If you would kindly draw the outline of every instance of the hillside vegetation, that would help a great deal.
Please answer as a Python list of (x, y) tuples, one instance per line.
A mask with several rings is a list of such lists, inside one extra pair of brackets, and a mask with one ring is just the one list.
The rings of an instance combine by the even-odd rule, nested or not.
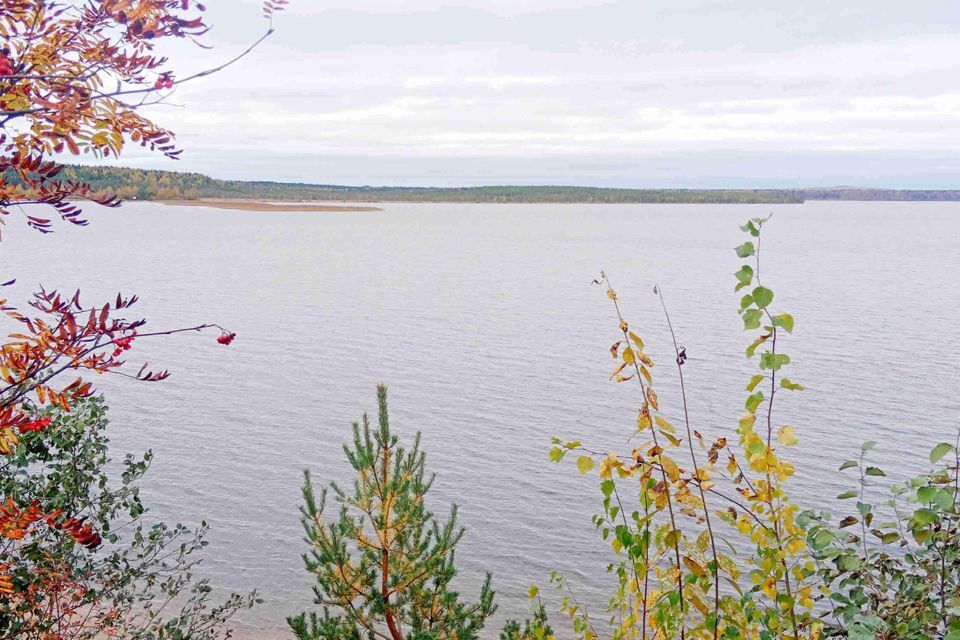
[(808, 200), (960, 200), (960, 191), (921, 191), (868, 189), (841, 187), (826, 189), (632, 189), (562, 186), (490, 186), (457, 188), (364, 186), (360, 187), (317, 184), (222, 180), (194, 173), (73, 165), (65, 168), (59, 179), (89, 183), (94, 191), (113, 193), (125, 199), (158, 200), (192, 200), (208, 198), (373, 202), (558, 203), (796, 203)]

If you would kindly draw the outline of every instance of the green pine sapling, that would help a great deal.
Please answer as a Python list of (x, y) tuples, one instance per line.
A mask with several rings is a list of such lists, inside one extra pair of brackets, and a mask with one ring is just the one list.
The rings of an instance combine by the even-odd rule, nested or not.
[(325, 514), (329, 490), (323, 489), (317, 501), (309, 473), (305, 471), (303, 522), (311, 550), (304, 558), (308, 571), (316, 577), (315, 600), (323, 612), (304, 613), (287, 620), (298, 640), (360, 640), (475, 640), (495, 608), (489, 573), (482, 585), (477, 603), (464, 603), (450, 584), (456, 574), (454, 550), (465, 530), (457, 524), (457, 508), (452, 506), (446, 523), (438, 521), (425, 505), (424, 498), (435, 476), (427, 476), (419, 433), (411, 451), (399, 445), (399, 438), (391, 433), (387, 411), (387, 390), (383, 385), (378, 386), (379, 425), (373, 429), (365, 413), (361, 423), (353, 424), (353, 443), (343, 448), (357, 476), (352, 492), (330, 483), (329, 492), (337, 506), (337, 514)]

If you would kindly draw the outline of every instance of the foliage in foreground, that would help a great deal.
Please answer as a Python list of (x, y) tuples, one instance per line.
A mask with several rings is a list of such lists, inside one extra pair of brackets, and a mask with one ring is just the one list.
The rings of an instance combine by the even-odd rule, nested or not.
[(815, 550), (824, 591), (829, 597), (828, 635), (855, 639), (932, 638), (960, 639), (960, 491), (960, 442), (938, 443), (930, 453), (930, 462), (939, 466), (933, 471), (889, 488), (890, 497), (878, 505), (871, 500), (877, 478), (886, 477), (882, 468), (868, 464), (867, 455), (875, 443), (865, 442), (857, 459), (844, 461), (839, 470), (857, 474), (857, 488), (838, 495), (840, 500), (855, 500), (855, 510), (839, 519), (836, 527), (830, 526), (830, 514), (823, 512), (805, 514), (810, 547)]
[(138, 490), (153, 457), (149, 452), (138, 458), (128, 455), (119, 467), (109, 459), (106, 408), (100, 398), (89, 398), (75, 405), (70, 412), (53, 408), (43, 415), (52, 421), (45, 429), (26, 433), (0, 468), (0, 492), (18, 496), (0, 507), (0, 553), (6, 571), (0, 582), (0, 638), (82, 640), (108, 635), (142, 640), (228, 637), (221, 625), (238, 609), (252, 605), (254, 597), (234, 595), (220, 604), (211, 603), (209, 584), (192, 576), (207, 525), (196, 530), (149, 521)]
[[(129, 315), (138, 297), (129, 295), (93, 304), (82, 304), (79, 288), (70, 294), (41, 288), (20, 309), (0, 298), (0, 317), (10, 335), (0, 346), (0, 632), (3, 638), (89, 638), (100, 630), (134, 638), (216, 637), (214, 626), (239, 605), (238, 601), (206, 613), (206, 586), (189, 578), (189, 558), (201, 541), (183, 528), (142, 528), (134, 484), (145, 470), (145, 461), (129, 462), (120, 487), (111, 489), (104, 471), (107, 441), (99, 435), (105, 425), (86, 374), (115, 374), (151, 383), (166, 378), (166, 371), (124, 372), (126, 354), (139, 340), (186, 331), (220, 328), (219, 343), (228, 345), (235, 336), (217, 325), (207, 324), (169, 331), (142, 331), (146, 321)], [(166, 58), (156, 54), (156, 45), (169, 37), (197, 41), (208, 29), (203, 18), (204, 4), (195, 0), (0, 0), (0, 224), (21, 214), (26, 225), (42, 234), (54, 231), (53, 217), (80, 227), (87, 224), (78, 201), (90, 199), (109, 207), (120, 205), (114, 194), (99, 194), (79, 180), (64, 179), (58, 154), (118, 157), (130, 142), (175, 159), (179, 154), (172, 133), (142, 115), (142, 107), (167, 100), (177, 85), (209, 75), (227, 65), (178, 79)], [(148, 598), (178, 595), (187, 605), (175, 621), (146, 603)], [(263, 8), (268, 20), (287, 0), (264, 0)], [(119, 539), (117, 518), (126, 517), (127, 541)], [(38, 261), (56, 261), (62, 257), (48, 251), (38, 252)], [(89, 251), (93, 259), (110, 259), (101, 252)], [(15, 281), (4, 275), (2, 287)]]
[[(346, 456), (358, 476), (351, 491), (332, 483), (316, 497), (309, 473), (305, 471), (303, 523), (311, 549), (304, 559), (308, 571), (316, 577), (315, 597), (323, 612), (304, 614), (288, 619), (295, 636), (301, 640), (376, 638), (387, 640), (472, 640), (477, 638), (486, 620), (495, 610), (489, 574), (481, 586), (477, 603), (465, 603), (450, 585), (457, 572), (453, 553), (465, 530), (457, 524), (457, 509), (453, 505), (445, 522), (439, 520), (426, 508), (425, 497), (435, 477), (426, 473), (425, 456), (419, 446), (419, 434), (411, 450), (405, 449), (391, 431), (388, 417), (386, 387), (378, 386), (378, 425), (372, 427), (365, 413), (360, 424), (353, 424), (353, 444), (343, 446)], [(324, 515), (330, 494), (337, 509), (335, 514)]]
[[(783, 351), (784, 338), (795, 329), (792, 315), (774, 310), (774, 293), (760, 278), (760, 236), (767, 219), (753, 218), (741, 228), (751, 237), (735, 250), (744, 263), (736, 273), (736, 291), (743, 291), (739, 306), (744, 329), (755, 334), (745, 353), (759, 368), (745, 384), (744, 414), (730, 440), (721, 436), (708, 444), (689, 419), (684, 371), (688, 359), (675, 334), (661, 289), (655, 287), (675, 356), (682, 404), (674, 409), (661, 408), (654, 384), (654, 362), (644, 351), (644, 340), (623, 318), (620, 299), (604, 273), (599, 280), (616, 311), (619, 336), (609, 351), (617, 363), (610, 380), (637, 385), (640, 403), (632, 439), (642, 439), (629, 453), (602, 453), (579, 442), (556, 439), (550, 456), (555, 462), (575, 453), (581, 474), (599, 467), (603, 509), (592, 521), (618, 559), (607, 568), (617, 579), (603, 619), (596, 619), (579, 604), (565, 575), (556, 572), (550, 581), (563, 593), (561, 605), (580, 640), (593, 640), (607, 627), (612, 638), (797, 640), (825, 636), (889, 639), (960, 638), (960, 554), (957, 445), (940, 443), (930, 461), (951, 460), (943, 468), (894, 489), (883, 523), (863, 493), (869, 478), (885, 475), (879, 468), (848, 460), (841, 469), (860, 469), (859, 489), (841, 494), (841, 498), (858, 497), (857, 512), (841, 519), (839, 531), (829, 527), (827, 514), (804, 512), (788, 496), (787, 485), (796, 470), (784, 454), (799, 441), (795, 427), (777, 422), (775, 408), (782, 396), (804, 388), (783, 374), (792, 360)], [(856, 535), (842, 531), (857, 524), (860, 530)]]
[[(737, 291), (746, 289), (739, 306), (745, 330), (757, 332), (747, 351), (748, 358), (756, 357), (759, 369), (746, 384), (745, 412), (736, 430), (737, 447), (721, 437), (708, 444), (689, 419), (687, 391), (683, 377), (688, 355), (674, 333), (662, 292), (655, 288), (672, 341), (683, 403), (671, 413), (660, 405), (653, 374), (654, 362), (645, 352), (643, 339), (623, 317), (620, 300), (604, 273), (599, 280), (616, 311), (619, 337), (609, 351), (618, 364), (610, 380), (637, 385), (640, 403), (633, 436), (642, 440), (628, 453), (601, 454), (577, 441), (556, 441), (550, 457), (557, 462), (570, 452), (577, 452), (580, 472), (587, 473), (599, 462), (603, 510), (593, 520), (603, 539), (609, 542), (619, 561), (610, 568), (617, 578), (617, 589), (609, 602), (606, 622), (612, 626), (612, 638), (818, 638), (822, 625), (812, 613), (815, 602), (811, 578), (816, 573), (803, 530), (797, 522), (798, 507), (789, 500), (785, 484), (795, 468), (782, 454), (797, 441), (794, 428), (775, 422), (775, 398), (804, 388), (782, 375), (791, 358), (782, 351), (783, 337), (795, 329), (791, 314), (773, 311), (774, 293), (760, 280), (759, 241), (764, 219), (752, 219), (742, 228), (751, 238), (737, 249), (737, 255), (746, 261), (737, 273)], [(572, 605), (568, 595), (562, 603), (581, 639), (597, 638), (599, 625), (580, 607)], [(720, 540), (729, 535), (739, 536), (738, 545), (751, 551), (747, 558), (726, 551)], [(561, 576), (559, 587), (570, 590)]]

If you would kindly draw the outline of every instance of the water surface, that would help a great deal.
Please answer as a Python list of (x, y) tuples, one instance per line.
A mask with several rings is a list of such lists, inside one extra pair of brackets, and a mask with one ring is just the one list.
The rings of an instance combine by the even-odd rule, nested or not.
[(708, 438), (733, 434), (750, 374), (731, 275), (740, 265), (731, 248), (743, 241), (737, 225), (749, 217), (776, 213), (763, 241), (764, 281), (777, 292), (776, 308), (794, 313), (798, 329), (783, 347), (795, 358), (789, 376), (809, 389), (783, 402), (780, 416), (800, 434), (793, 494), (804, 504), (821, 507), (842, 489), (836, 467), (866, 439), (878, 440), (875, 461), (898, 478), (924, 469), (928, 448), (957, 434), (960, 390), (955, 369), (960, 351), (960, 203), (817, 202), (800, 205), (386, 205), (383, 213), (258, 213), (132, 203), (117, 211), (91, 210), (92, 226), (43, 236), (10, 226), (4, 247), (6, 272), (20, 277), (13, 300), (35, 285), (83, 290), (84, 302), (136, 292), (153, 329), (217, 321), (240, 335), (229, 349), (216, 344), (213, 333), (138, 344), (130, 354), (175, 372), (159, 386), (100, 380), (111, 407), (115, 453), (153, 448), (157, 458), (143, 495), (157, 517), (213, 526), (203, 570), (221, 590), (259, 589), (266, 602), (240, 619), (242, 637), (282, 637), (285, 617), (309, 604), (311, 581), (302, 568), (303, 537), (298, 517), (302, 468), (310, 468), (317, 480), (349, 478), (340, 447), (363, 410), (375, 410), (375, 384), (388, 383), (393, 424), (406, 437), (421, 429), (430, 467), (439, 473), (430, 504), (440, 513), (456, 500), (468, 532), (459, 549), (463, 591), (473, 593), (485, 570), (492, 570), (501, 608), (497, 618), (524, 613), (528, 584), (544, 584), (551, 569), (566, 569), (581, 598), (597, 609), (610, 582), (604, 572), (606, 554), (589, 521), (600, 502), (596, 479), (547, 461), (550, 436), (576, 437), (601, 449), (626, 448), (638, 401), (632, 387), (607, 383), (617, 326), (608, 300), (590, 281), (605, 268), (620, 293), (628, 317), (661, 365), (655, 371), (662, 406), (675, 418), (678, 406), (666, 328), (651, 288), (661, 284), (689, 359), (686, 368), (694, 426)]

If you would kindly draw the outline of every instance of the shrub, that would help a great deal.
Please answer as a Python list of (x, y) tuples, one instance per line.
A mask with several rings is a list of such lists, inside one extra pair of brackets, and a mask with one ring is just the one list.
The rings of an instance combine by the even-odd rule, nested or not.
[(109, 458), (106, 409), (101, 398), (88, 398), (74, 405), (71, 412), (51, 408), (35, 418), (51, 420), (45, 429), (25, 432), (0, 467), (0, 490), (5, 496), (17, 495), (18, 501), (9, 498), (0, 509), (0, 551), (4, 572), (0, 582), (0, 638), (80, 640), (112, 635), (133, 639), (228, 638), (221, 626), (236, 610), (253, 604), (253, 596), (234, 595), (221, 604), (211, 604), (209, 583), (193, 576), (198, 551), (204, 546), (205, 524), (195, 530), (147, 520), (147, 508), (140, 499), (139, 486), (153, 459), (150, 451), (140, 457), (126, 456), (118, 468)]
[(960, 479), (960, 443), (939, 443), (930, 453), (930, 462), (940, 465), (934, 471), (890, 487), (890, 498), (879, 506), (870, 501), (871, 488), (886, 474), (880, 467), (867, 465), (867, 456), (875, 443), (864, 443), (858, 459), (843, 462), (839, 470), (858, 473), (857, 488), (839, 494), (839, 500), (856, 500), (856, 510), (843, 516), (835, 527), (830, 526), (830, 513), (804, 513), (809, 542), (819, 566), (819, 576), (828, 595), (829, 611), (825, 615), (827, 636), (857, 639), (911, 639), (942, 638), (960, 640), (960, 509), (958, 503)]
[[(784, 337), (795, 329), (792, 315), (774, 311), (774, 292), (760, 279), (760, 231), (768, 219), (753, 218), (741, 228), (750, 238), (735, 250), (745, 262), (736, 274), (736, 291), (746, 290), (738, 306), (745, 330), (757, 332), (745, 355), (757, 362), (758, 370), (746, 383), (745, 413), (736, 430), (737, 447), (721, 437), (708, 444), (689, 419), (684, 371), (688, 356), (676, 337), (661, 288), (654, 287), (670, 339), (679, 378), (681, 406), (672, 412), (678, 418), (679, 428), (660, 405), (653, 374), (654, 362), (646, 353), (643, 337), (624, 318), (620, 299), (604, 272), (595, 283), (603, 287), (616, 312), (618, 336), (609, 351), (618, 364), (610, 376), (612, 382), (636, 384), (640, 404), (632, 434), (641, 441), (628, 453), (604, 453), (577, 440), (555, 440), (550, 456), (555, 462), (576, 453), (578, 470), (586, 474), (598, 466), (604, 509), (592, 519), (602, 538), (610, 544), (618, 560), (610, 568), (618, 583), (606, 609), (613, 638), (818, 638), (822, 625), (813, 614), (815, 567), (808, 550), (805, 533), (797, 522), (798, 508), (789, 498), (785, 487), (795, 468), (782, 454), (798, 441), (793, 427), (776, 423), (775, 399), (804, 388), (782, 375), (791, 358), (783, 352)], [(565, 593), (561, 608), (572, 618), (578, 638), (590, 640), (598, 635), (596, 623), (572, 598), (570, 586), (560, 573), (553, 581)], [(740, 535), (749, 558), (723, 552), (718, 543), (720, 533)]]

